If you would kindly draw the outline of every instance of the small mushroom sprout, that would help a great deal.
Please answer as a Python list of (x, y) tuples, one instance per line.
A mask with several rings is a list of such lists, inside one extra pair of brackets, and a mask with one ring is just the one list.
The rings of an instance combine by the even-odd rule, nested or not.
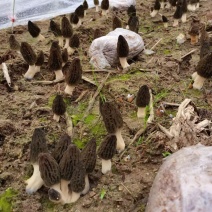
[(54, 114), (53, 119), (58, 122), (59, 122), (60, 118), (60, 116), (64, 115), (66, 111), (66, 105), (64, 101), (62, 96), (58, 94), (57, 94), (54, 100), (53, 99), (52, 110)]
[(32, 37), (37, 39), (37, 41), (42, 41), (46, 38), (39, 32), (41, 31), (39, 27), (34, 23), (30, 21), (28, 21), (28, 30), (30, 34)]
[(84, 10), (84, 16), (86, 16), (86, 13), (88, 9), (88, 4), (86, 0), (84, 0), (83, 4)]

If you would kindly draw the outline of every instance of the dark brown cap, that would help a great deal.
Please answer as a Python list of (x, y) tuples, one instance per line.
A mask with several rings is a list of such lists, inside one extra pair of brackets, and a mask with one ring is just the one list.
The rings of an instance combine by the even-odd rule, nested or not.
[(18, 42), (13, 34), (11, 36), (10, 34), (9, 41), (10, 49), (18, 51), (20, 50), (20, 46), (19, 42)]
[(43, 178), (44, 184), (48, 187), (50, 187), (56, 184), (60, 183), (60, 173), (59, 166), (53, 157), (48, 153), (40, 153), (39, 156), (39, 168), (41, 175), (42, 180)]
[(87, 144), (82, 151), (81, 154), (82, 161), (85, 167), (86, 171), (86, 173), (90, 173), (94, 170), (96, 163), (96, 139), (94, 138), (92, 138)]
[(82, 78), (82, 68), (80, 63), (80, 59), (78, 58), (73, 58), (75, 59), (71, 62), (67, 62), (65, 66), (63, 68), (63, 72), (65, 76), (65, 82), (69, 85), (74, 85), (79, 83), (79, 82)]
[(75, 11), (75, 14), (80, 18), (84, 18), (84, 9), (83, 5), (81, 5), (77, 7)]
[(72, 143), (64, 153), (62, 159), (60, 161), (59, 165), (61, 172), (61, 178), (69, 181), (71, 178), (74, 170), (77, 165), (80, 161), (80, 152), (78, 148), (73, 144)]
[(182, 0), (182, 14), (188, 13), (187, 12), (187, 0)]
[(117, 28), (122, 28), (122, 23), (120, 19), (116, 16), (113, 18), (113, 30), (115, 30)]
[(212, 52), (208, 54), (200, 60), (196, 68), (196, 70), (198, 74), (199, 75), (204, 78), (208, 78), (212, 77)]
[(63, 115), (66, 111), (66, 105), (64, 101), (62, 96), (58, 94), (57, 94), (54, 100), (53, 99), (52, 109), (54, 114), (59, 115)]
[(150, 100), (150, 94), (149, 89), (147, 85), (142, 85), (144, 86), (141, 86), (137, 94), (136, 99), (136, 105), (139, 107), (145, 107), (149, 104)]
[(152, 9), (159, 11), (161, 6), (159, 0), (156, 0), (154, 6), (154, 8)]
[(109, 0), (102, 0), (101, 5), (101, 9), (106, 10), (110, 9), (109, 8)]
[(28, 21), (28, 30), (31, 36), (35, 38), (39, 36), (40, 32), (40, 28), (34, 23), (30, 21)]
[(99, 5), (99, 0), (94, 0), (94, 5)]
[(57, 48), (59, 52), (60, 50), (59, 42), (57, 41), (53, 41), (50, 48), (50, 53), (51, 51), (51, 49)]
[(162, 20), (165, 24), (166, 23), (168, 22), (168, 18), (166, 16), (162, 15)]
[(77, 13), (72, 13), (74, 14), (71, 14), (70, 20), (72, 24), (77, 24), (79, 21), (79, 19), (77, 15), (75, 14)]
[(73, 34), (69, 42), (69, 46), (73, 48), (78, 48), (80, 44), (80, 42), (78, 34)]
[(129, 46), (125, 38), (121, 35), (119, 35), (117, 45), (117, 53), (118, 57), (127, 57), (129, 53)]
[(178, 20), (179, 19), (182, 17), (182, 6), (181, 5), (177, 5), (176, 10), (173, 16), (173, 18)]
[(109, 102), (102, 103), (104, 102), (100, 103), (100, 112), (103, 118), (103, 120), (105, 124), (106, 130), (107, 128), (108, 133), (114, 133), (119, 129), (123, 127), (123, 121), (122, 116), (120, 112), (114, 104), (115, 103)]
[(84, 0), (83, 4), (84, 10), (87, 10), (88, 8), (88, 4), (86, 0)]
[(63, 134), (60, 138), (52, 154), (52, 155), (57, 162), (59, 165), (59, 163), (62, 158), (64, 153), (67, 149), (68, 147), (71, 143), (71, 137), (67, 134)]
[(69, 58), (67, 48), (65, 48), (64, 50), (63, 48), (62, 55), (62, 59), (63, 63), (69, 62), (68, 61), (68, 56)]
[(98, 151), (98, 155), (101, 159), (108, 160), (112, 159), (112, 158), (115, 154), (116, 153), (116, 149), (117, 139), (115, 135), (107, 135), (100, 145)]
[(128, 21), (129, 30), (133, 31), (137, 33), (138, 33), (139, 27), (139, 20), (137, 16), (131, 16)]
[(62, 68), (62, 58), (60, 48), (57, 47), (57, 48), (52, 47), (50, 50), (50, 53), (48, 61), (48, 65), (50, 70), (52, 71), (61, 70)]
[(201, 42), (200, 51), (200, 59), (201, 59), (211, 52), (210, 47), (210, 41), (208, 40), (209, 41), (205, 41)]
[(192, 27), (191, 28), (189, 32), (189, 35), (194, 36), (200, 35), (199, 34), (199, 26), (195, 25)]
[(36, 55), (31, 46), (32, 45), (30, 45), (26, 42), (22, 42), (21, 44), (20, 51), (25, 61), (30, 65), (34, 65), (36, 62)]
[(32, 138), (32, 140), (30, 146), (30, 159), (31, 163), (35, 163), (38, 162), (38, 155), (43, 152), (47, 152), (48, 151), (47, 148), (45, 135), (44, 131), (40, 128), (36, 128), (34, 131)]
[(39, 52), (37, 56), (37, 60), (35, 64), (37, 66), (42, 66), (44, 62), (44, 54), (42, 50), (40, 51)]
[(70, 38), (73, 34), (73, 29), (71, 24), (70, 23), (70, 22), (67, 17), (63, 16), (61, 23), (62, 23), (61, 26), (62, 24), (61, 29), (61, 31), (64, 38)]
[(62, 31), (61, 33), (60, 25), (54, 21), (52, 19), (50, 22), (50, 29), (56, 37), (61, 36), (62, 36)]
[(136, 9), (134, 5), (130, 5), (132, 6), (128, 7), (127, 12), (128, 16), (136, 16)]

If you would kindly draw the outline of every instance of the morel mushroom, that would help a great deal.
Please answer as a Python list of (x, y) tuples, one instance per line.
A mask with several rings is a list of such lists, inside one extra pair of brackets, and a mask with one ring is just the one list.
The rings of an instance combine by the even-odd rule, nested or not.
[(103, 118), (103, 121), (108, 132), (109, 133), (116, 135), (117, 139), (117, 150), (122, 151), (125, 149), (125, 143), (121, 134), (121, 132), (123, 125), (123, 120), (120, 112), (112, 102), (107, 102), (103, 103), (101, 99), (100, 102), (100, 112)]
[(31, 177), (27, 180), (26, 181), (27, 186), (26, 187), (26, 192), (30, 194), (31, 194), (37, 191), (44, 183), (41, 177), (39, 169), (38, 160), (38, 155), (43, 152), (47, 152), (48, 151), (47, 149), (45, 135), (42, 129), (38, 128), (37, 127), (34, 131), (32, 138), (32, 140), (30, 146), (30, 161), (33, 166), (33, 173)]
[(39, 169), (41, 174), (41, 178), (43, 179), (45, 186), (50, 188), (49, 193), (48, 191), (49, 199), (52, 201), (57, 203), (62, 202), (63, 196), (60, 187), (60, 171), (58, 163), (55, 160), (49, 153), (40, 153), (39, 156)]
[(129, 8), (128, 6), (127, 13), (129, 17), (134, 16), (136, 16), (136, 9), (134, 5), (131, 5)]
[(57, 42), (53, 42), (51, 47), (50, 49), (50, 53), (49, 57), (48, 64), (50, 71), (54, 72), (56, 77), (55, 81), (56, 80), (59, 80), (63, 78), (64, 77), (62, 71), (62, 57), (61, 52), (59, 46)]
[(113, 30), (115, 30), (117, 28), (122, 28), (122, 23), (120, 19), (116, 16), (113, 18)]
[(90, 187), (88, 175), (89, 173), (93, 172), (94, 169), (96, 164), (96, 142), (95, 138), (92, 138), (87, 144), (82, 151), (81, 154), (82, 161), (84, 165), (86, 171), (85, 180), (85, 187), (83, 191), (82, 190), (82, 194), (86, 194), (89, 191)]
[(190, 37), (191, 41), (192, 46), (193, 45), (197, 43), (198, 43), (199, 35), (199, 27), (196, 25), (195, 25), (192, 27), (191, 28), (189, 32)]
[(35, 66), (36, 60), (36, 58), (37, 60), (36, 55), (31, 46), (26, 42), (22, 42), (21, 44), (20, 51), (25, 61), (28, 63), (29, 67), (27, 71), (24, 76), (27, 79), (32, 79), (36, 73)]
[[(78, 148), (74, 145), (72, 143), (64, 153), (62, 158), (60, 161), (59, 165), (61, 173), (61, 188), (64, 198), (64, 202), (66, 203), (70, 203), (72, 195), (73, 194), (70, 194), (68, 186), (71, 180), (73, 174), (76, 167), (80, 162), (80, 152)], [(84, 177), (84, 187), (85, 185), (85, 175)], [(84, 188), (83, 186), (83, 188), (82, 191)]]
[(115, 154), (116, 151), (117, 139), (115, 135), (107, 135), (105, 139), (102, 142), (99, 147), (98, 152), (98, 156), (101, 158), (102, 162), (102, 173), (105, 174), (109, 171), (111, 170), (111, 166), (112, 166), (111, 160)]
[(162, 15), (162, 20), (165, 28), (169, 27), (168, 26), (168, 20), (166, 16)]
[(146, 114), (146, 106), (148, 106), (150, 102), (150, 94), (149, 89), (147, 85), (142, 85), (144, 86), (141, 86), (137, 94), (136, 100), (136, 104), (138, 108), (137, 115), (138, 118), (145, 118)]
[(67, 50), (69, 55), (72, 55), (74, 52), (76, 47), (77, 48), (78, 48), (80, 44), (80, 42), (78, 34), (73, 34), (71, 38), (70, 37), (69, 46)]
[(66, 64), (63, 68), (63, 72), (65, 73), (65, 83), (66, 81), (65, 93), (72, 95), (73, 92), (76, 86), (80, 81), (82, 78), (82, 68), (80, 63), (80, 59), (79, 58), (75, 58), (72, 62), (67, 62)]
[(63, 134), (60, 138), (58, 143), (57, 143), (55, 148), (52, 154), (52, 155), (59, 165), (61, 159), (62, 159), (64, 153), (67, 149), (68, 147), (71, 143), (71, 137), (67, 134)]
[(212, 52), (209, 54), (208, 54), (200, 60), (196, 68), (196, 72), (192, 75), (193, 80), (194, 78), (193, 88), (198, 89), (200, 90), (203, 86), (204, 82), (206, 79), (211, 77), (212, 75)]
[(119, 35), (117, 45), (117, 54), (121, 65), (123, 69), (125, 69), (130, 66), (127, 61), (127, 57), (129, 53), (129, 46), (125, 38), (121, 35)]
[(52, 108), (52, 110), (54, 114), (53, 119), (57, 121), (58, 123), (61, 115), (62, 116), (64, 113), (65, 115), (66, 109), (66, 105), (64, 101), (62, 96), (58, 94), (53, 101)]
[(61, 26), (62, 24), (61, 28), (62, 34), (65, 39), (65, 44), (64, 48), (68, 48), (69, 44), (69, 40), (73, 34), (73, 29), (71, 24), (70, 23), (70, 22), (67, 17), (64, 16), (62, 17)]
[(70, 18), (71, 23), (73, 28), (77, 28), (78, 27), (80, 23), (79, 24), (79, 19), (77, 15), (74, 13), (73, 13)]
[(187, 0), (181, 0), (183, 1), (182, 4), (182, 15), (181, 19), (184, 24), (187, 20)]
[(109, 0), (102, 0), (101, 4), (102, 14), (103, 15), (107, 17), (107, 14), (109, 10)]
[(61, 56), (62, 56), (62, 66), (64, 66), (68, 61), (69, 56), (68, 53), (67, 49), (65, 49), (67, 48), (63, 49)]
[(44, 62), (44, 54), (42, 50), (38, 53), (37, 58), (35, 65), (35, 73), (40, 72), (40, 69)]
[(173, 16), (174, 20), (173, 27), (175, 27), (179, 25), (179, 21), (182, 17), (182, 8), (181, 4), (178, 4), (176, 8), (176, 10)]
[(30, 34), (34, 39), (35, 37), (38, 41), (42, 41), (46, 38), (39, 32), (41, 31), (39, 27), (34, 23), (30, 21), (28, 21), (28, 30)]
[(84, 10), (84, 16), (86, 16), (86, 12), (88, 8), (88, 4), (86, 0), (84, 0), (83, 4)]
[(99, 12), (99, 0), (94, 0), (94, 4), (96, 9), (96, 12)]
[(18, 52), (19, 54), (20, 52), (20, 46), (19, 42), (18, 42), (13, 34), (11, 35), (10, 35), (9, 39), (9, 43), (10, 49)]
[(153, 9), (150, 14), (151, 17), (155, 17), (157, 15), (159, 11), (161, 6), (159, 0), (155, 0), (155, 3)]
[(131, 16), (128, 21), (128, 26), (129, 30), (133, 31), (137, 33), (138, 33), (139, 27), (139, 20), (137, 16)]
[(79, 19), (78, 26), (81, 26), (82, 22), (82, 20), (84, 17), (84, 9), (83, 5), (81, 5), (77, 7), (75, 11), (75, 13), (78, 17)]
[(50, 22), (50, 29), (53, 33), (55, 36), (56, 37), (58, 38), (59, 44), (62, 48), (63, 46), (63, 38), (62, 33), (60, 27), (60, 25), (52, 20)]

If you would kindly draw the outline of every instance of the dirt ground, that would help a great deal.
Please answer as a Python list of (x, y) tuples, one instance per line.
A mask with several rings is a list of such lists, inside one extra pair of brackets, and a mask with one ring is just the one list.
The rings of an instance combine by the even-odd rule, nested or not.
[[(89, 177), (91, 185), (91, 189), (89, 193), (79, 199), (76, 203), (67, 205), (58, 205), (48, 201), (47, 188), (43, 187), (33, 195), (28, 195), (25, 191), (25, 180), (29, 178), (32, 173), (32, 169), (29, 159), (29, 147), (33, 131), (37, 127), (43, 127), (47, 137), (49, 151), (52, 151), (59, 138), (66, 130), (66, 122), (64, 117), (59, 123), (53, 122), (52, 102), (57, 92), (61, 92), (66, 102), (68, 115), (72, 118), (74, 126), (74, 133), (72, 140), (81, 150), (90, 138), (95, 137), (98, 145), (106, 135), (106, 131), (98, 110), (98, 96), (93, 108), (83, 122), (79, 124), (92, 97), (97, 89), (95, 85), (85, 81), (81, 82), (74, 92), (73, 98), (63, 94), (64, 82), (52, 85), (41, 85), (33, 82), (40, 80), (53, 80), (54, 76), (48, 69), (48, 59), (50, 44), (56, 38), (49, 30), (49, 20), (37, 22), (46, 40), (38, 43), (30, 37), (26, 26), (18, 26), (13, 30), (18, 41), (28, 41), (36, 51), (43, 50), (45, 54), (45, 63), (32, 81), (27, 81), (22, 77), (28, 67), (19, 54), (12, 52), (14, 58), (6, 61), (13, 84), (19, 89), (13, 90), (8, 88), (2, 72), (0, 74), (0, 194), (0, 211), (7, 212), (11, 211), (18, 212), (53, 211), (57, 212), (62, 211), (81, 212), (86, 211), (131, 212), (144, 211), (152, 183), (164, 157), (171, 153), (164, 143), (159, 143), (155, 135), (159, 130), (156, 123), (169, 127), (173, 116), (177, 113), (177, 107), (166, 108), (165, 112), (161, 113), (161, 102), (167, 102), (180, 104), (185, 98), (190, 98), (198, 108), (212, 109), (212, 102), (211, 81), (207, 80), (204, 85), (204, 89), (200, 91), (190, 89), (191, 77), (195, 67), (199, 60), (199, 43), (191, 46), (188, 31), (193, 16), (197, 16), (204, 23), (206, 19), (205, 15), (212, 7), (211, 0), (200, 1), (200, 9), (194, 13), (188, 12), (188, 22), (175, 28), (171, 26), (173, 22), (172, 17), (174, 10), (163, 10), (159, 11), (168, 17), (170, 26), (166, 30), (163, 26), (160, 14), (152, 19), (149, 14), (152, 2), (139, 0), (136, 7), (140, 23), (139, 33), (144, 40), (146, 48), (150, 49), (158, 40), (162, 39), (154, 49), (155, 54), (147, 55), (140, 53), (136, 59), (131, 61), (131, 69), (126, 74), (114, 67), (116, 73), (111, 73), (101, 92), (108, 100), (116, 102), (122, 114), (124, 122), (123, 135), (127, 147), (137, 132), (145, 127), (144, 120), (137, 120), (135, 101), (127, 101), (127, 94), (136, 94), (140, 86), (146, 84), (152, 89), (154, 98), (155, 122), (146, 129), (142, 135), (131, 144), (122, 155), (116, 154), (112, 162), (112, 172), (105, 175), (101, 175), (101, 164), (98, 158), (95, 170)], [(89, 63), (88, 50), (93, 38), (94, 30), (98, 28), (106, 35), (112, 29), (112, 12), (110, 12), (108, 20), (96, 13), (91, 8), (84, 20), (83, 26), (76, 30), (80, 37), (80, 48), (69, 60), (75, 57), (79, 57), (84, 71), (83, 75), (92, 80), (99, 86), (109, 72), (95, 72)], [(8, 39), (11, 33), (10, 29), (0, 30), (0, 56), (9, 50)], [(194, 49), (198, 49), (192, 55), (190, 62), (179, 66), (182, 56)], [(128, 18), (125, 10), (116, 14), (122, 21), (125, 28)], [(176, 38), (180, 33), (184, 33), (187, 39), (185, 43), (181, 45), (177, 44)], [(88, 91), (80, 101), (75, 101), (83, 91)], [(59, 21), (61, 17), (57, 17), (53, 20)]]

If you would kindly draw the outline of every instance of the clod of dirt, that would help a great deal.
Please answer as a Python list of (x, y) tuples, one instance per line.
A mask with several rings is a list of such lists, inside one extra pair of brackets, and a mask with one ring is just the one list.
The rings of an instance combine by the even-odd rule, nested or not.
[(16, 130), (17, 130), (15, 126), (11, 120), (0, 120), (0, 131), (2, 136), (5, 136), (13, 134)]

